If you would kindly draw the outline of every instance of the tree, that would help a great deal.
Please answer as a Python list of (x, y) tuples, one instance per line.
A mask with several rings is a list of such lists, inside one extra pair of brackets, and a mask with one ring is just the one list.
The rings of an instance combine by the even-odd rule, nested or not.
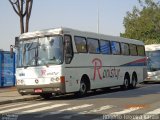
[[(29, 28), (29, 21), (31, 14), (33, 2), (33, 0), (9, 0), (10, 4), (12, 5), (13, 9), (18, 16), (19, 16), (20, 20), (20, 26), (21, 34), (25, 32), (28, 32)], [(25, 22), (24, 20), (25, 18)]]
[(132, 11), (133, 12), (127, 12), (126, 18), (125, 16), (123, 22), (125, 29), (125, 33), (121, 33), (122, 38), (123, 37), (127, 37), (128, 38), (141, 40), (146, 44), (160, 43), (160, 4), (159, 2), (155, 2), (152, 0), (138, 0), (141, 7), (142, 8), (138, 8), (135, 6)]

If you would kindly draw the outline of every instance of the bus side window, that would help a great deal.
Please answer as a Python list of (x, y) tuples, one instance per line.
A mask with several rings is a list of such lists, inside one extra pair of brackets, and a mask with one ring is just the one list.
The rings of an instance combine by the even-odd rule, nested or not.
[(129, 45), (130, 51), (130, 55), (135, 56), (137, 56), (138, 55), (137, 50), (137, 49), (136, 45), (132, 44)]
[(144, 46), (140, 45), (137, 46), (138, 54), (140, 56), (145, 56), (145, 50)]
[(91, 38), (87, 38), (87, 42), (88, 52), (91, 53), (99, 54), (100, 52), (99, 44), (99, 40), (97, 39)]
[(73, 57), (73, 53), (72, 40), (70, 35), (65, 35), (64, 37), (65, 47), (64, 45), (65, 49), (65, 62), (66, 64), (70, 64), (71, 61)]
[(74, 38), (77, 50), (78, 53), (86, 53), (87, 51), (87, 44), (86, 46), (87, 42), (86, 44), (86, 38), (84, 37), (75, 36)]
[(113, 56), (114, 55), (120, 55), (121, 54), (120, 43), (119, 42), (111, 41), (111, 47)]
[(111, 54), (111, 52), (110, 41), (106, 40), (100, 40), (100, 50), (102, 54), (109, 54), (107, 55)]
[(129, 45), (126, 43), (121, 43), (121, 49), (122, 55), (129, 55), (130, 53), (129, 49)]

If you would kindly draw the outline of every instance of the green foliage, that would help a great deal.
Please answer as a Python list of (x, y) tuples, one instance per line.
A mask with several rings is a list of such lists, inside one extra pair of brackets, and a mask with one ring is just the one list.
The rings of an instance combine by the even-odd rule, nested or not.
[(123, 33), (119, 34), (123, 37), (127, 37), (128, 38), (142, 40), (145, 44), (149, 44), (160, 43), (160, 4), (159, 2), (155, 2), (152, 0), (138, 0), (141, 7), (142, 8), (138, 8), (135, 6), (132, 11), (133, 12), (127, 12), (126, 18), (125, 16), (123, 22), (125, 29), (125, 33)]

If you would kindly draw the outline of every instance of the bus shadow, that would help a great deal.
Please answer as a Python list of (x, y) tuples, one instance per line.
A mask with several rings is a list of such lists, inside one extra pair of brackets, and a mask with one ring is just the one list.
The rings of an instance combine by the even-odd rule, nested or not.
[(150, 84), (144, 85), (146, 84), (141, 84), (141, 85), (134, 89), (124, 90), (119, 89), (121, 88), (115, 89), (111, 89), (111, 90), (109, 93), (108, 91), (106, 95), (105, 91), (103, 94), (103, 92), (96, 96), (88, 97), (88, 99), (103, 98), (130, 98), (137, 97), (135, 98), (140, 97), (146, 95), (151, 95), (149, 94), (155, 95), (157, 94), (158, 95), (160, 94), (160, 90), (159, 87), (160, 89), (160, 84), (156, 83), (152, 84)]
[[(158, 84), (149, 84), (145, 85), (143, 84), (139, 86), (134, 89), (124, 90), (118, 87), (117, 88), (103, 89), (99, 89), (95, 91), (89, 91), (86, 95), (82, 97), (78, 97), (73, 94), (74, 93), (63, 95), (58, 95), (54, 96), (48, 100), (78, 100), (76, 99), (80, 100), (87, 99), (104, 98), (122, 98), (139, 97), (144, 95), (153, 94), (159, 94), (160, 92), (160, 85)], [(46, 100), (42, 98), (41, 100)]]
[[(86, 92), (88, 93), (84, 96), (79, 97), (81, 96), (77, 96), (73, 93), (62, 95), (58, 95), (51, 97), (53, 98), (47, 99), (50, 100), (68, 100), (83, 99), (84, 98), (85, 99), (92, 96), (100, 95), (112, 93), (116, 92), (123, 91), (123, 90), (119, 88), (114, 88), (116, 89), (98, 89), (95, 91), (96, 90), (92, 91)], [(42, 98), (41, 100), (46, 100)], [(136, 89), (138, 89), (137, 87)]]
[(152, 81), (151, 82), (141, 83), (147, 85), (156, 84), (160, 84), (160, 81), (156, 82)]

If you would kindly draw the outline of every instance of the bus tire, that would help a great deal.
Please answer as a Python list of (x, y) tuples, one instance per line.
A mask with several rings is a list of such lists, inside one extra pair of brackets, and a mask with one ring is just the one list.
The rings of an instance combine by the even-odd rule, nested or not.
[(90, 89), (90, 80), (88, 76), (89, 75), (84, 74), (81, 79), (80, 86), (80, 87), (79, 91), (74, 94), (78, 97), (82, 97), (86, 95), (87, 91), (91, 90)]
[(131, 90), (132, 89), (136, 88), (137, 82), (137, 77), (136, 73), (133, 73), (132, 77), (132, 81), (130, 85)]
[(85, 83), (84, 80), (81, 80), (80, 84), (80, 88), (78, 92), (77, 92), (74, 94), (78, 97), (82, 97), (85, 96), (88, 90), (87, 85), (86, 81)]
[(44, 93), (39, 95), (41, 96), (41, 97), (47, 100), (49, 99), (53, 96), (52, 93)]
[(126, 90), (128, 89), (130, 84), (130, 80), (128, 75), (125, 75), (123, 85), (121, 85), (121, 89)]

